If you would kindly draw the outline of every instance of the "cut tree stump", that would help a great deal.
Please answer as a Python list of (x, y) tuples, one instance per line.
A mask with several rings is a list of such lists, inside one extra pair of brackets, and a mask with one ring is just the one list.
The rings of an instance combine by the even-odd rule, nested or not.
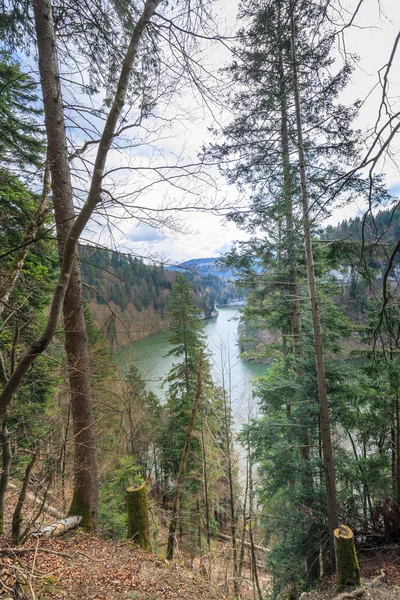
[(145, 483), (144, 483), (139, 486), (131, 486), (127, 488), (128, 529), (127, 538), (132, 540), (136, 544), (146, 551), (151, 551), (150, 535), (149, 530), (148, 507), (147, 491)]
[(336, 548), (337, 568), (337, 583), (339, 587), (356, 587), (360, 585), (360, 571), (358, 563), (354, 541), (354, 536), (352, 531), (347, 525), (341, 525), (340, 527), (334, 530), (334, 535)]

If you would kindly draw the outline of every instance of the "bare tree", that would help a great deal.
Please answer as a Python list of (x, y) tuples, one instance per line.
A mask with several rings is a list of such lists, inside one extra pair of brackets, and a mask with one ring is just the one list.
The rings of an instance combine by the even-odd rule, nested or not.
[[(81, 293), (79, 273), (76, 262), (77, 244), (79, 237), (101, 199), (101, 187), (107, 157), (124, 103), (133, 67), (142, 35), (161, 0), (147, 0), (133, 30), (124, 59), (114, 97), (105, 124), (98, 148), (88, 197), (75, 220), (73, 212), (71, 180), (65, 134), (64, 116), (51, 4), (45, 0), (38, 0), (34, 3), (35, 23), (38, 40), (38, 46), (48, 142), (48, 153), (54, 201), (62, 213), (58, 215), (58, 224), (64, 226), (60, 233), (60, 275), (52, 301), (46, 326), (43, 332), (24, 353), (14, 371), (5, 384), (0, 397), (0, 419), (2, 428), (7, 419), (9, 407), (18, 388), (32, 363), (49, 345), (56, 332), (63, 306), (66, 327), (73, 327), (72, 335), (68, 338), (70, 378), (74, 391), (75, 410), (73, 407), (77, 457), (75, 465), (75, 481), (79, 495), (75, 497), (71, 508), (83, 513), (85, 527), (95, 528), (97, 517), (97, 481), (93, 418), (88, 377), (89, 369), (85, 356), (82, 363), (77, 364), (78, 356), (73, 345), (78, 339), (80, 350), (84, 355), (86, 345), (83, 312), (78, 318), (75, 312), (81, 304)], [(72, 293), (65, 306), (68, 289)]]

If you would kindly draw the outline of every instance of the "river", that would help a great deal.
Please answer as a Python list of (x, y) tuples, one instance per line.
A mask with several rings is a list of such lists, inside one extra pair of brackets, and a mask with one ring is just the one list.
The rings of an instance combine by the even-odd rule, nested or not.
[[(264, 374), (267, 369), (266, 365), (253, 363), (239, 358), (239, 349), (237, 344), (238, 308), (232, 307), (219, 307), (219, 313), (217, 317), (203, 321), (208, 347), (211, 355), (210, 359), (214, 381), (224, 386), (231, 396), (233, 417), (237, 431), (243, 423), (247, 422), (249, 415), (254, 416), (256, 411), (251, 392), (251, 383), (255, 378)], [(165, 391), (161, 385), (176, 358), (166, 356), (169, 348), (167, 341), (168, 333), (154, 335), (134, 343), (119, 352), (120, 367), (125, 370), (131, 362), (135, 362), (147, 383), (147, 388), (156, 393), (162, 400), (165, 395)]]

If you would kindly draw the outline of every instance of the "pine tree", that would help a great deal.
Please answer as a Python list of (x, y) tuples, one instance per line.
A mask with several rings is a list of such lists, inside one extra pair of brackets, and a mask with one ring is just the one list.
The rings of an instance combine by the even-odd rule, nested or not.
[(33, 78), (23, 72), (18, 62), (12, 59), (10, 53), (0, 49), (0, 163), (2, 167), (16, 174), (22, 174), (27, 168), (30, 172), (33, 167), (37, 168), (43, 164), (45, 149), (44, 137), (40, 125), (40, 119), (42, 111), (38, 103), (38, 97), (36, 92), (37, 84)]
[[(240, 46), (235, 49), (237, 58), (228, 70), (239, 91), (230, 94), (231, 106), (236, 115), (223, 130), (224, 141), (214, 146), (211, 153), (221, 161), (221, 168), (230, 182), (235, 182), (252, 200), (251, 210), (235, 212), (230, 218), (253, 235), (251, 241), (240, 246), (229, 259), (240, 269), (244, 267), (244, 285), (250, 286), (252, 302), (246, 312), (253, 316), (264, 315), (282, 335), (281, 363), (286, 371), (293, 369), (291, 381), (292, 396), (285, 406), (289, 423), (287, 438), (293, 446), (296, 431), (300, 463), (294, 471), (301, 480), (303, 491), (297, 498), (312, 512), (315, 480), (310, 462), (309, 418), (303, 404), (316, 399), (315, 387), (310, 395), (305, 384), (306, 344), (302, 329), (309, 335), (309, 319), (306, 300), (311, 289), (313, 329), (317, 336), (315, 382), (319, 383), (319, 398), (323, 452), (325, 459), (325, 477), (327, 484), (326, 505), (331, 541), (337, 524), (333, 468), (326, 394), (326, 379), (323, 364), (313, 260), (311, 251), (312, 235), (318, 219), (325, 214), (330, 201), (340, 189), (343, 198), (350, 198), (354, 185), (358, 192), (362, 187), (359, 181), (349, 181), (344, 185), (336, 184), (357, 153), (356, 137), (350, 128), (355, 107), (345, 108), (336, 99), (351, 75), (351, 66), (346, 63), (333, 74), (333, 61), (331, 54), (334, 37), (326, 26), (325, 4), (318, 2), (299, 2), (294, 5), (287, 0), (269, 2), (249, 1), (241, 4), (241, 16), (249, 22), (239, 33)], [(309, 558), (309, 574), (318, 574), (318, 547)], [(306, 188), (312, 210), (300, 206), (298, 199)], [(291, 37), (291, 16), (296, 22), (296, 35)], [(299, 146), (304, 151), (299, 160), (295, 159)], [(305, 260), (302, 248), (305, 238), (307, 249)], [(308, 131), (303, 141), (300, 135), (303, 129)], [(303, 284), (308, 271), (309, 287)], [(289, 486), (294, 475), (287, 472)], [(308, 166), (305, 180), (304, 162)], [(302, 76), (295, 78), (300, 67)], [(298, 105), (301, 96), (301, 118)], [(318, 202), (323, 197), (323, 206)]]

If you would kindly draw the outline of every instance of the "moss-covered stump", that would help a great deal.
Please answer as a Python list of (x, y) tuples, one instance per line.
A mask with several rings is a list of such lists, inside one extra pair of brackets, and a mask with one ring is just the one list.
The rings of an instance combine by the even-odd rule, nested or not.
[(151, 550), (149, 527), (147, 490), (145, 483), (144, 483), (139, 486), (131, 486), (127, 488), (128, 531), (126, 536), (143, 549), (149, 551)]
[(342, 525), (334, 531), (335, 543), (336, 547), (337, 569), (337, 583), (339, 587), (355, 587), (360, 585), (360, 571), (358, 563), (354, 541), (354, 536), (352, 531), (347, 525)]

